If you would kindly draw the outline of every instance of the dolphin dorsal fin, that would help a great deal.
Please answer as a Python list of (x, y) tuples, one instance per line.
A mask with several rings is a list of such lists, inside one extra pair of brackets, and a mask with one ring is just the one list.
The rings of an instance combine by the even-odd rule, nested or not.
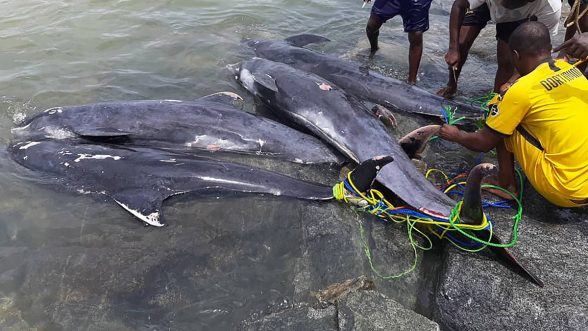
[(197, 101), (205, 101), (209, 102), (220, 103), (230, 105), (239, 109), (242, 109), (243, 103), (243, 98), (239, 95), (235, 93), (231, 92), (217, 92), (197, 99)]
[(285, 41), (294, 46), (301, 47), (314, 43), (319, 43), (330, 42), (330, 40), (329, 39), (318, 35), (308, 34), (299, 34), (301, 35), (297, 35), (286, 38)]

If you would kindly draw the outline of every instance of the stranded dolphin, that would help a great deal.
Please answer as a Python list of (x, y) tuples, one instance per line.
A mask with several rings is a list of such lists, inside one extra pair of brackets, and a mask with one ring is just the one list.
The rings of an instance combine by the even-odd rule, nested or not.
[(24, 167), (44, 174), (54, 179), (69, 190), (85, 194), (102, 194), (111, 198), (131, 214), (150, 225), (162, 226), (161, 211), (163, 201), (172, 196), (183, 194), (194, 194), (198, 195), (223, 192), (261, 193), (314, 200), (328, 200), (332, 198), (332, 187), (307, 182), (269, 171), (247, 166), (188, 155), (175, 155), (160, 150), (144, 149), (115, 148), (103, 145), (83, 144), (69, 140), (46, 140), (38, 141), (17, 142), (8, 147), (13, 159)]
[(324, 37), (313, 35), (299, 35), (288, 38), (284, 41), (252, 41), (248, 44), (253, 47), (256, 56), (287, 64), (298, 69), (318, 75), (340, 87), (350, 94), (360, 99), (369, 101), (400, 111), (439, 117), (444, 118), (445, 108), (450, 107), (457, 117), (463, 117), (474, 120), (482, 117), (484, 114), (480, 107), (474, 104), (445, 99), (422, 89), (366, 69), (358, 63), (343, 60), (331, 55), (321, 53), (301, 47), (311, 43), (330, 41)]
[(231, 66), (237, 78), (244, 87), (281, 115), (305, 127), (324, 140), (328, 142), (346, 156), (359, 163), (378, 155), (391, 155), (395, 161), (384, 166), (378, 175), (377, 180), (410, 206), (429, 215), (447, 218), (455, 206), (455, 202), (432, 185), (415, 167), (396, 140), (390, 136), (380, 122), (372, 116), (364, 105), (354, 98), (350, 97), (341, 90), (323, 78), (316, 75), (298, 70), (285, 64), (259, 58), (242, 62), (240, 66)]
[[(481, 181), (484, 176), (497, 173), (497, 169), (493, 164), (484, 163), (478, 165), (471, 170), (468, 176), (463, 202), (461, 209), (461, 215), (465, 221), (472, 221), (476, 224), (480, 224), (483, 222), (484, 212), (482, 207), (481, 190)], [(535, 275), (520, 263), (518, 261), (509, 250), (503, 247), (487, 246), (499, 259), (512, 268), (518, 273), (525, 277), (542, 288), (545, 284)], [(488, 229), (473, 232), (476, 237), (484, 241), (488, 241), (493, 244), (503, 245), (503, 243), (496, 233)]]
[(223, 151), (272, 156), (300, 163), (334, 163), (341, 160), (317, 138), (299, 132), (279, 123), (234, 108), (231, 102), (241, 97), (233, 93), (224, 92), (201, 98), (192, 102), (186, 102), (166, 100), (109, 102), (86, 105), (51, 108), (28, 119), (21, 127), (13, 129), (14, 138), (23, 141), (36, 141), (47, 139), (78, 138), (86, 141), (118, 143), (129, 146), (141, 146), (166, 149), (176, 152), (185, 152), (191, 150)]

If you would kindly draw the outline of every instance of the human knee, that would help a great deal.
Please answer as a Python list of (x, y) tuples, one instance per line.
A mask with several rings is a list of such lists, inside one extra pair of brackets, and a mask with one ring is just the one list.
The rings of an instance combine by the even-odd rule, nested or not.
[(418, 47), (422, 47), (423, 43), (423, 32), (421, 31), (412, 31), (414, 32), (409, 32), (408, 35), (409, 43), (411, 48)]

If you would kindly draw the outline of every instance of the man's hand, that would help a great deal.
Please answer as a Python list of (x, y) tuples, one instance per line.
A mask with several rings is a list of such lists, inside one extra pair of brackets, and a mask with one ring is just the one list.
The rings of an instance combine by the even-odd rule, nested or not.
[(441, 138), (449, 141), (458, 142), (459, 139), (461, 134), (460, 133), (460, 129), (457, 127), (453, 125), (443, 124), (440, 129), (439, 134)]
[(445, 60), (451, 70), (456, 70), (454, 69), (458, 67), (460, 60), (460, 56), (459, 51), (453, 48), (450, 48), (446, 54), (445, 56)]
[(575, 36), (554, 49), (553, 51), (556, 52), (563, 50), (567, 54), (572, 57), (579, 59), (584, 59), (588, 57), (588, 33), (583, 33), (583, 34)]

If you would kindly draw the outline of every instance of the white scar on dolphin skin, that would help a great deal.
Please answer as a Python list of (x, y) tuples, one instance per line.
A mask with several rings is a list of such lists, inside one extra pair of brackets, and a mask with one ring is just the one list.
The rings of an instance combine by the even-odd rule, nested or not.
[(256, 152), (257, 155), (262, 154), (262, 150), (263, 146), (265, 143), (265, 141), (261, 139), (258, 139), (257, 141), (259, 144), (259, 149), (260, 147), (259, 151)]
[(242, 83), (245, 88), (246, 89), (252, 93), (255, 94), (254, 83), (254, 77), (252, 73), (248, 70), (244, 68), (240, 71), (240, 79)]
[(86, 195), (91, 194), (97, 193), (98, 194), (102, 194), (106, 195), (106, 191), (101, 191), (97, 192), (87, 191), (82, 188), (75, 191), (79, 192), (78, 193)]
[(130, 213), (144, 222), (154, 226), (161, 227), (165, 225), (161, 223), (159, 221), (159, 211), (154, 212), (148, 215), (144, 215), (137, 210), (133, 209), (132, 209), (127, 205), (115, 199), (114, 200), (115, 202)]
[(29, 148), (30, 147), (40, 144), (42, 142), (30, 142), (24, 145), (19, 147), (20, 150), (25, 150)]
[(171, 158), (173, 159), (163, 160), (159, 160), (160, 162), (171, 163), (175, 163), (176, 161), (176, 159)]
[(166, 99), (162, 101), (169, 102), (174, 102), (181, 103), (184, 101), (172, 99)]
[(88, 159), (92, 159), (103, 160), (109, 158), (111, 158), (115, 160), (119, 160), (122, 158), (119, 156), (105, 155), (101, 155), (83, 154), (78, 154), (79, 157), (78, 158), (74, 160), (74, 162), (78, 162), (82, 160)]
[(235, 93), (226, 91), (224, 92), (220, 92), (212, 94), (213, 95), (225, 95), (230, 97), (236, 100), (242, 101), (244, 99), (241, 96)]
[(21, 131), (23, 131), (27, 129), (31, 124), (30, 122), (28, 125), (27, 123), (27, 125), (23, 127), (19, 127), (11, 129), (11, 132), (14, 136), (14, 134), (18, 134)]
[(76, 137), (76, 134), (66, 129), (62, 128), (56, 128), (51, 127), (47, 128), (44, 128), (45, 133), (46, 133), (45, 137), (48, 138), (62, 140), (60, 139), (64, 139)]
[(48, 113), (48, 114), (52, 115), (56, 113), (62, 113), (62, 107), (52, 107), (54, 108), (50, 108), (44, 111), (44, 113)]
[(246, 186), (255, 187), (262, 187), (262, 186), (250, 183), (241, 182), (239, 181), (229, 180), (217, 178), (206, 176), (201, 176), (200, 179), (206, 181), (219, 183), (232, 184), (238, 184)]

